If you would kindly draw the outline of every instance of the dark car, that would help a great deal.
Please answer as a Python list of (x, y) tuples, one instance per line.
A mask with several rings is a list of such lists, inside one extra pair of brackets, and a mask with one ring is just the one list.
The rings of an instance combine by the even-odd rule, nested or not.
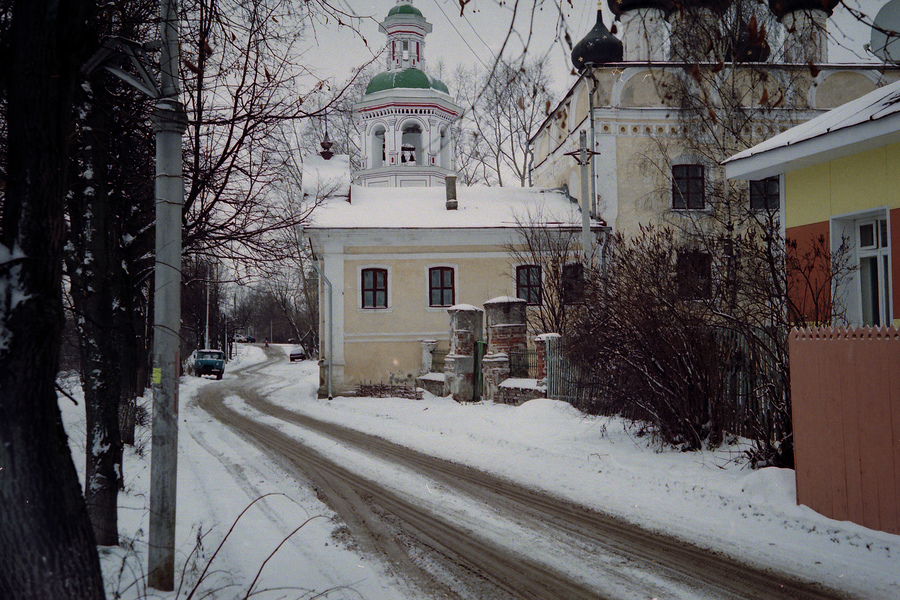
[(292, 347), (289, 354), (289, 358), (291, 362), (297, 361), (301, 361), (306, 359), (306, 352), (302, 346), (297, 345), (297, 346)]

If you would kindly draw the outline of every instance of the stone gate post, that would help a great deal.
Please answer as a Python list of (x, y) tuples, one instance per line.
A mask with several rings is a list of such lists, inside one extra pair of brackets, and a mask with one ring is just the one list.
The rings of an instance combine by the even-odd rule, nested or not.
[(526, 347), (526, 300), (509, 297), (499, 297), (484, 303), (487, 334), (487, 349), (482, 361), (483, 383), (483, 397), (485, 401), (495, 401), (498, 395), (499, 385), (511, 376), (510, 352), (515, 351), (524, 351)]
[(475, 344), (483, 339), (482, 331), (483, 311), (476, 307), (469, 305), (457, 305), (447, 309), (450, 316), (450, 329), (449, 333), (450, 343), (449, 352), (445, 360), (445, 375), (449, 390), (455, 401), (462, 402), (470, 402), (474, 400), (475, 382)]

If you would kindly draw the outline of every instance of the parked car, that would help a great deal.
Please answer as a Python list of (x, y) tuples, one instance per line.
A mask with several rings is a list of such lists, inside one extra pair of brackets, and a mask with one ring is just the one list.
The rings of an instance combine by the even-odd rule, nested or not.
[(256, 338), (250, 335), (246, 336), (246, 341), (249, 343), (254, 343), (256, 342)]
[(292, 363), (296, 360), (301, 361), (306, 359), (306, 354), (305, 350), (302, 346), (298, 345), (292, 347), (289, 354), (289, 358)]
[(232, 341), (240, 343), (244, 343), (249, 341), (247, 337), (248, 336), (246, 336), (242, 334), (235, 334)]
[(202, 349), (196, 351), (193, 366), (193, 371), (196, 376), (211, 375), (215, 375), (217, 380), (221, 380), (224, 372), (225, 355), (223, 351), (212, 349)]

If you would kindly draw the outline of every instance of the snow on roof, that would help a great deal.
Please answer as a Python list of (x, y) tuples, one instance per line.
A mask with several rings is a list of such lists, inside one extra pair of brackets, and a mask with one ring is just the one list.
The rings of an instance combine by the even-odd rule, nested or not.
[(540, 222), (546, 225), (581, 227), (581, 215), (578, 205), (561, 189), (469, 187), (457, 187), (458, 210), (446, 209), (446, 192), (444, 187), (375, 188), (352, 185), (350, 203), (333, 199), (316, 208), (311, 217), (308, 229), (398, 228), (514, 228), (518, 223)]
[(303, 195), (313, 198), (322, 199), (334, 197), (346, 200), (350, 191), (351, 180), (350, 175), (350, 161), (348, 155), (335, 155), (328, 160), (314, 154), (303, 157), (302, 181)]
[(491, 304), (498, 303), (496, 304), (509, 303), (523, 303), (527, 302), (523, 299), (508, 296), (500, 296), (487, 301), (485, 304)]
[(758, 179), (810, 166), (900, 141), (900, 80), (838, 107), (733, 156), (723, 161), (728, 179)]

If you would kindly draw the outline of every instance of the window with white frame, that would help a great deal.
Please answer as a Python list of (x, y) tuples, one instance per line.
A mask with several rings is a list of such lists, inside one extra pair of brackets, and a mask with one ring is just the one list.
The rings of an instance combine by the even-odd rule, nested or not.
[(850, 251), (849, 266), (855, 267), (849, 275), (837, 282), (832, 292), (834, 306), (839, 309), (835, 316), (837, 324), (853, 326), (859, 325), (886, 326), (893, 323), (891, 268), (890, 216), (886, 207), (872, 210), (832, 217), (830, 224), (830, 232), (832, 256), (840, 256), (841, 246), (847, 242)]
[(364, 309), (372, 309), (387, 308), (388, 304), (388, 273), (387, 269), (381, 268), (365, 268), (360, 271), (361, 279), (361, 307)]
[(874, 326), (885, 326), (891, 324), (890, 307), (890, 255), (888, 235), (888, 222), (886, 218), (858, 221), (856, 227), (859, 265), (860, 301), (862, 324)]
[(446, 307), (455, 305), (455, 273), (452, 267), (441, 266), (429, 268), (429, 306), (436, 307)]

